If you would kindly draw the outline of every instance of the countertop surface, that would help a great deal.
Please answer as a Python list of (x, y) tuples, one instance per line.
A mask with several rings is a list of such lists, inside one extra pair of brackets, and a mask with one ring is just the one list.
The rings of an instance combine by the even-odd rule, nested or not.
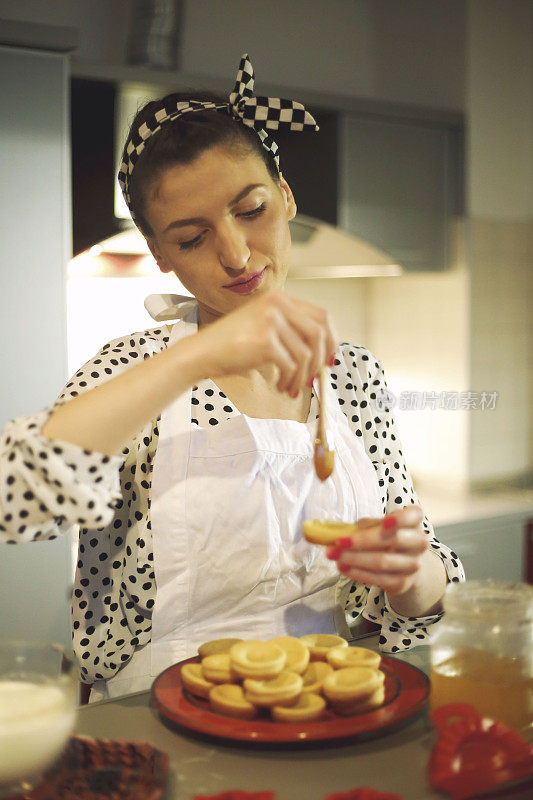
[[(232, 789), (251, 791), (274, 791), (277, 800), (320, 800), (330, 793), (347, 791), (357, 787), (370, 787), (386, 792), (396, 793), (405, 800), (427, 800), (443, 796), (431, 791), (425, 774), (430, 754), (437, 737), (425, 712), (403, 727), (375, 738), (364, 740), (350, 740), (332, 744), (300, 747), (277, 746), (273, 748), (245, 745), (219, 740), (202, 739), (163, 721), (155, 710), (150, 707), (149, 693), (143, 692), (114, 700), (81, 707), (76, 733), (97, 737), (148, 742), (169, 754), (172, 774), (166, 800), (186, 800), (200, 794), (213, 794)], [(402, 659), (427, 672), (429, 663), (429, 647), (421, 646), (401, 655)], [(376, 650), (377, 636), (365, 640), (364, 645)]]
[(533, 488), (527, 488), (521, 489), (503, 486), (497, 489), (475, 492), (451, 486), (438, 486), (418, 480), (415, 485), (421, 506), (435, 527), (459, 523), (479, 519), (492, 518), (516, 515), (533, 518)]

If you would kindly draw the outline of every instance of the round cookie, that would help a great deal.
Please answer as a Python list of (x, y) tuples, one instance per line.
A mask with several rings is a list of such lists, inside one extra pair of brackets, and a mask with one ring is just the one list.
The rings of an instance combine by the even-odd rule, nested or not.
[(293, 704), (300, 695), (303, 683), (301, 676), (289, 671), (282, 671), (279, 675), (274, 678), (267, 680), (245, 679), (243, 684), (245, 696), (247, 700), (256, 706), (265, 707)]
[(302, 676), (303, 682), (302, 693), (322, 694), (322, 686), (324, 681), (327, 676), (333, 673), (333, 669), (330, 664), (323, 661), (314, 661), (309, 664), (308, 667)]
[(330, 701), (330, 705), (333, 711), (342, 716), (349, 716), (372, 710), (383, 704), (385, 697), (385, 690), (384, 685), (380, 685), (369, 697), (363, 699), (347, 700), (334, 702)]
[(290, 706), (273, 706), (271, 710), (272, 717), (276, 720), (282, 722), (299, 722), (315, 720), (323, 716), (326, 706), (325, 699), (316, 694), (310, 693), (305, 693), (300, 695), (296, 703)]
[(335, 671), (323, 681), (323, 693), (330, 702), (339, 702), (355, 700), (362, 700), (370, 697), (377, 688), (383, 685), (385, 674), (369, 666), (343, 668)]
[(300, 637), (300, 641), (309, 648), (311, 661), (321, 660), (326, 661), (327, 652), (334, 647), (348, 647), (348, 643), (342, 637), (330, 634), (309, 634)]
[(228, 652), (234, 644), (243, 641), (241, 638), (220, 638), (222, 639), (217, 639), (206, 642), (199, 646), (198, 653), (202, 659), (210, 655)]
[(304, 673), (308, 665), (310, 657), (309, 649), (297, 638), (288, 636), (274, 638), (270, 641), (278, 645), (281, 649), (285, 651), (287, 657), (284, 669), (300, 674)]
[(209, 702), (214, 711), (226, 715), (242, 719), (253, 719), (257, 714), (257, 708), (249, 701), (245, 698), (243, 690), (241, 686), (237, 684), (220, 684), (213, 687), (209, 693)]
[(235, 673), (241, 678), (252, 678), (263, 680), (273, 678), (281, 673), (285, 666), (287, 657), (285, 652), (280, 646), (270, 642), (252, 640), (240, 642), (232, 646), (230, 651), (231, 665)]
[(201, 665), (204, 678), (213, 683), (231, 683), (236, 681), (237, 677), (232, 669), (230, 656), (228, 652), (221, 652), (209, 655), (202, 659)]
[(348, 536), (355, 531), (356, 524), (338, 521), (333, 521), (314, 519), (304, 521), (302, 526), (304, 538), (310, 543), (327, 546), (328, 545), (335, 545), (338, 538), (344, 537)]
[(327, 662), (335, 669), (339, 669), (354, 666), (366, 666), (378, 669), (382, 657), (378, 653), (362, 647), (345, 647), (341, 646), (330, 648), (326, 655)]
[(193, 694), (207, 699), (209, 696), (209, 691), (214, 687), (214, 683), (210, 682), (204, 677), (201, 664), (197, 663), (188, 663), (183, 665), (181, 672), (181, 680), (184, 687)]

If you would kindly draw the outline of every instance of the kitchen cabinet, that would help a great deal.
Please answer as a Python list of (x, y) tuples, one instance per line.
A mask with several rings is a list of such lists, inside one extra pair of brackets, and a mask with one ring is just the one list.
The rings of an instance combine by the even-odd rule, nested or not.
[(449, 246), (450, 222), (463, 214), (462, 139), (462, 126), (409, 120), (342, 113), (339, 125), (339, 161), (338, 224), (395, 257), (401, 266), (410, 271), (443, 270), (450, 266)]
[(470, 519), (448, 524), (436, 525), (435, 530), (437, 538), (457, 553), (463, 564), (467, 580), (490, 578), (509, 581), (526, 581), (526, 530), (528, 521), (533, 515), (530, 510), (517, 513), (510, 513), (484, 518)]
[[(0, 394), (0, 429), (9, 419), (38, 411), (52, 403), (64, 385), (67, 371), (65, 284), (67, 262), (70, 255), (70, 214), (68, 110), (67, 95), (68, 64), (66, 55), (12, 47), (0, 47), (0, 187), (2, 255), (0, 260), (1, 292), (0, 336), (3, 344), (0, 359), (3, 390)], [(13, 636), (54, 640), (69, 645), (69, 588), (71, 581), (71, 544), (69, 536), (49, 542), (38, 542), (20, 546), (0, 545), (0, 637)]]

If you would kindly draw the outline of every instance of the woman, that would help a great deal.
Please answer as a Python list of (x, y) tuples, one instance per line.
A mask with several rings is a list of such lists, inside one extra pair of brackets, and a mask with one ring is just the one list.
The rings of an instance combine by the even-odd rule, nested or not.
[[(166, 315), (178, 322), (107, 343), (94, 359), (76, 373), (53, 408), (9, 424), (3, 440), (2, 535), (8, 541), (51, 538), (72, 524), (80, 524), (79, 556), (73, 595), (73, 639), (84, 682), (94, 683), (91, 700), (148, 688), (154, 676), (170, 664), (194, 653), (202, 641), (225, 636), (256, 638), (334, 631), (336, 610), (380, 622), (382, 649), (394, 652), (426, 639), (428, 626), (438, 620), (445, 582), (465, 577), (455, 555), (438, 543), (420, 509), (403, 459), (390, 410), (376, 407), (376, 395), (386, 385), (380, 365), (365, 348), (338, 344), (333, 326), (324, 310), (283, 293), (290, 246), (289, 222), (296, 214), (295, 198), (280, 172), (276, 146), (264, 128), (317, 129), (314, 120), (299, 104), (253, 96), (253, 70), (245, 55), (229, 102), (210, 94), (171, 95), (142, 109), (132, 124), (120, 176), (125, 199), (161, 270), (175, 273), (197, 301)], [(313, 475), (312, 456), (317, 404), (312, 380), (323, 365), (330, 365), (330, 421), (337, 462), (332, 477), (322, 484)], [(302, 519), (317, 517), (366, 521), (328, 553), (301, 538)]]

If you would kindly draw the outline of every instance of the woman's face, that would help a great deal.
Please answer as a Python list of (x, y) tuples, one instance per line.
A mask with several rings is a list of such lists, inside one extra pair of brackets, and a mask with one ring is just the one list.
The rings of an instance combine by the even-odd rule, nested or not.
[(182, 283), (198, 300), (200, 324), (205, 324), (229, 312), (259, 293), (284, 287), (291, 241), (288, 223), (297, 213), (292, 192), (283, 178), (280, 186), (272, 180), (263, 161), (254, 153), (242, 156), (225, 147), (218, 146), (206, 151), (190, 164), (174, 166), (165, 171), (148, 189), (145, 214), (153, 232), (147, 243), (162, 272), (174, 272)]

